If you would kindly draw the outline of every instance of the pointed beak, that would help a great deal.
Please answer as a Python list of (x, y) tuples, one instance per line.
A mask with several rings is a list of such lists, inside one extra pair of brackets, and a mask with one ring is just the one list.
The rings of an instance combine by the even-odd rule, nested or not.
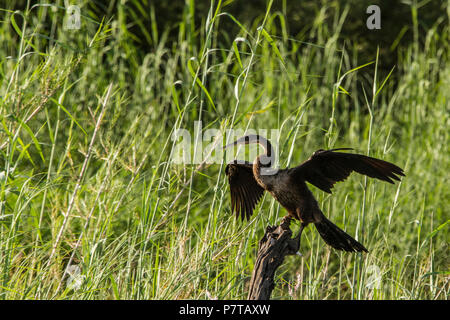
[(254, 141), (250, 139), (253, 138), (249, 136), (245, 136), (238, 139), (232, 143), (229, 144), (222, 148), (224, 149), (235, 146), (235, 145), (244, 144), (248, 144), (254, 142)]

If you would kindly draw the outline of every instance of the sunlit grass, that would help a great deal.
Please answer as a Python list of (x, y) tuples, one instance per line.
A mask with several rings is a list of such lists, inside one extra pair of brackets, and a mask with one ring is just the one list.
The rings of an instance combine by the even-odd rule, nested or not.
[[(279, 299), (448, 299), (449, 282), (448, 227), (449, 187), (449, 105), (448, 26), (442, 28), (440, 20), (429, 31), (426, 38), (399, 53), (399, 61), (391, 73), (379, 70), (379, 54), (359, 65), (353, 63), (353, 43), (343, 44), (338, 37), (347, 9), (333, 19), (334, 31), (321, 26), (327, 10), (325, 6), (309, 32), (299, 39), (288, 38), (284, 18), (269, 7), (256, 22), (240, 21), (214, 4), (197, 31), (188, 8), (177, 26), (178, 42), (169, 44), (167, 32), (158, 33), (156, 26), (137, 25), (154, 49), (143, 53), (136, 44), (136, 37), (127, 27), (127, 18), (145, 14), (131, 6), (118, 5), (114, 18), (96, 22), (94, 13), (84, 8), (81, 31), (62, 30), (64, 9), (30, 4), (27, 12), (2, 11), (0, 77), (0, 156), (0, 298), (5, 299), (245, 299), (258, 243), (268, 224), (278, 224), (285, 211), (267, 194), (248, 223), (239, 222), (231, 215), (228, 187), (222, 164), (175, 165), (169, 161), (175, 143), (171, 137), (175, 129), (186, 128), (194, 138), (194, 121), (203, 121), (203, 129), (280, 129), (279, 148), (280, 166), (294, 166), (319, 148), (352, 147), (363, 153), (393, 162), (405, 169), (406, 176), (400, 184), (391, 185), (354, 175), (337, 185), (332, 196), (311, 187), (325, 214), (346, 231), (363, 242), (370, 252), (363, 255), (338, 252), (326, 246), (312, 226), (304, 230), (301, 251), (304, 257), (290, 256), (278, 272), (273, 297)], [(227, 18), (240, 27), (239, 34), (228, 34), (219, 24)]]

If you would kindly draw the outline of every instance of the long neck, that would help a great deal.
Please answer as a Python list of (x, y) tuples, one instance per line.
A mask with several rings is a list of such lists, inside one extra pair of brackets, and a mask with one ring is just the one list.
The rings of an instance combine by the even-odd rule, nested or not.
[(255, 177), (258, 178), (265, 175), (270, 175), (274, 174), (274, 169), (273, 171), (272, 166), (275, 162), (275, 153), (273, 148), (270, 142), (264, 138), (260, 137), (258, 142), (264, 149), (265, 153), (259, 156), (254, 160), (253, 167), (253, 172)]

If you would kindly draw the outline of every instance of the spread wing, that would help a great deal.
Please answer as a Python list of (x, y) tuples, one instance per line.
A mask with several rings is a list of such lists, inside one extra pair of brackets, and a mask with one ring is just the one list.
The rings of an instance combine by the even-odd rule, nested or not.
[(243, 163), (239, 163), (236, 160), (226, 166), (225, 172), (228, 177), (230, 187), (232, 212), (236, 213), (236, 217), (240, 216), (243, 221), (245, 218), (249, 219), (253, 212), (253, 210), (260, 199), (264, 192), (264, 189), (258, 184), (253, 175), (252, 164), (247, 162)]
[(395, 180), (400, 181), (399, 176), (405, 176), (403, 169), (391, 163), (364, 155), (338, 152), (333, 152), (337, 150), (349, 150), (349, 148), (342, 149), (322, 150), (316, 151), (309, 159), (298, 166), (291, 169), (293, 177), (305, 180), (317, 187), (326, 192), (331, 193), (331, 189), (336, 182), (345, 180), (349, 176), (352, 171), (388, 182), (393, 184)]

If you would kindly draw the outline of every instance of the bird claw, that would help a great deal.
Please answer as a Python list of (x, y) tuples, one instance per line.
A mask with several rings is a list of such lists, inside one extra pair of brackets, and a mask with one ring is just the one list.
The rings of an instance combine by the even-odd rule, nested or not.
[(281, 219), (280, 226), (285, 229), (289, 228), (292, 218), (291, 217), (287, 215), (288, 216), (285, 216)]
[(299, 251), (297, 251), (296, 254), (297, 255), (301, 257), (303, 257), (302, 253)]

